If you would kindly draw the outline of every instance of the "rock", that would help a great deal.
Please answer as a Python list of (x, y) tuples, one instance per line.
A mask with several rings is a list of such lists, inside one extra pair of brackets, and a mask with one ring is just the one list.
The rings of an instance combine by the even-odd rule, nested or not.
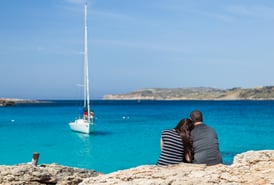
[(46, 102), (46, 101), (30, 100), (24, 99), (8, 98), (0, 98), (0, 106), (13, 106), (17, 104), (18, 103), (39, 103)]
[(11, 106), (16, 104), (16, 102), (14, 101), (4, 100), (0, 99), (0, 106)]
[(36, 167), (30, 164), (20, 164), (15, 166), (0, 166), (0, 185), (21, 185), (25, 184), (30, 185), (45, 185), (52, 184), (65, 185), (76, 185), (83, 181), (83, 179), (96, 176), (100, 173), (93, 171), (83, 169), (73, 168), (63, 166), (54, 164), (47, 165), (43, 165)]
[(176, 165), (171, 165), (167, 167), (163, 167), (150, 165), (141, 166), (104, 175), (100, 175), (96, 177), (92, 177), (84, 180), (80, 185), (87, 185), (94, 184), (98, 185), (102, 184), (113, 185), (129, 185), (179, 185), (183, 184), (188, 185), (192, 185), (196, 184), (207, 185), (221, 184), (228, 185), (240, 185), (244, 184), (248, 185), (252, 184), (265, 185), (274, 185), (274, 150), (265, 150), (263, 151), (251, 151), (244, 153), (235, 156), (234, 161), (232, 165), (223, 165), (221, 164), (212, 166), (189, 164), (183, 163)]
[(153, 165), (145, 165), (134, 168), (119, 171), (108, 174), (100, 174), (95, 171), (68, 167), (52, 164), (35, 167), (29, 164), (21, 164), (13, 166), (0, 166), (0, 185), (50, 185), (77, 185), (75, 184), (84, 185), (147, 185), (194, 185), (198, 184), (205, 185), (248, 185), (252, 184), (261, 185), (274, 185), (274, 150), (263, 150), (261, 151), (250, 151), (236, 155), (232, 165), (224, 165), (222, 164), (210, 166), (193, 164), (182, 163), (177, 165), (164, 166), (164, 167)]

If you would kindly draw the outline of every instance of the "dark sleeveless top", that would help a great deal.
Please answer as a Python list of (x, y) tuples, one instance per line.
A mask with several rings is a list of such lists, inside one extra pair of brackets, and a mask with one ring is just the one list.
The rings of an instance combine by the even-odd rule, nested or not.
[(157, 163), (157, 165), (161, 165), (176, 164), (183, 162), (183, 148), (182, 139), (175, 130), (176, 129), (171, 129), (169, 130), (164, 130), (162, 133), (163, 147), (161, 152), (160, 157)]

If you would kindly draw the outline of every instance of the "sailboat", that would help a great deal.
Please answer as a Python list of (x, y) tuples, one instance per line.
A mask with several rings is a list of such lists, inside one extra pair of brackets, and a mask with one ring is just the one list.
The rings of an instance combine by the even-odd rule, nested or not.
[(72, 131), (80, 132), (82, 133), (89, 134), (93, 132), (94, 132), (94, 115), (90, 108), (89, 86), (89, 80), (88, 61), (88, 52), (87, 33), (87, 3), (86, 1), (84, 8), (84, 23), (85, 21), (84, 30), (84, 103), (83, 107), (84, 111), (80, 118), (75, 120), (75, 121), (70, 122), (69, 125)]

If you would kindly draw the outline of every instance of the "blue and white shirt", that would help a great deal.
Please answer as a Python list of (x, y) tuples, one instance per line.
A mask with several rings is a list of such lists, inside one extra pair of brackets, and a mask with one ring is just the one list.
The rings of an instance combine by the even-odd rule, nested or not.
[(182, 139), (180, 135), (174, 130), (176, 129), (168, 129), (170, 130), (165, 130), (163, 131), (161, 136), (163, 143), (163, 147), (161, 151), (160, 157), (157, 163), (157, 165), (161, 165), (176, 164), (183, 162), (183, 149), (184, 151)]

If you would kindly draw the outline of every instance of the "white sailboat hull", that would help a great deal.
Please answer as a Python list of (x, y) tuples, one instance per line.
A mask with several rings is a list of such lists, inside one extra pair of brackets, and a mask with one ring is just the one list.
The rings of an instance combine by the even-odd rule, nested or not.
[(80, 132), (82, 133), (89, 134), (93, 132), (94, 132), (94, 123), (92, 122), (88, 122), (90, 121), (82, 119), (78, 119), (74, 121), (69, 123), (69, 125), (71, 129), (72, 130), (76, 132)]

